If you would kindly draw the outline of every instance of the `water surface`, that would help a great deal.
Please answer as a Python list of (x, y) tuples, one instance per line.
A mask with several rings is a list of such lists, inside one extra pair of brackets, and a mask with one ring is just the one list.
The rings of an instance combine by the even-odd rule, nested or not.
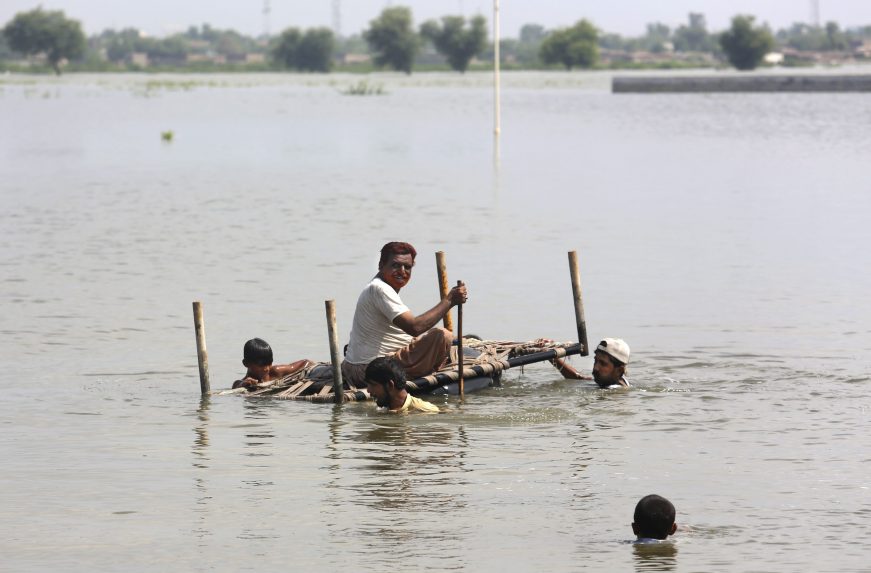
[[(0, 277), (3, 389), (0, 549), (9, 570), (246, 570), (381, 571), (402, 562), (401, 570), (502, 571), (652, 570), (841, 571), (868, 568), (862, 540), (869, 532), (869, 298), (871, 101), (861, 94), (611, 95), (606, 74), (506, 73), (499, 161), (494, 165), (490, 79), (484, 75), (374, 76), (388, 91), (384, 96), (350, 97), (340, 91), (358, 78), (343, 76), (79, 76), (0, 79)], [(504, 387), (458, 399), (437, 399), (443, 415), (394, 418), (376, 414), (370, 404), (327, 406), (199, 395), (190, 301), (204, 303), (213, 387), (225, 387), (241, 373), (241, 345), (255, 335), (272, 342), (278, 360), (329, 358), (323, 300), (336, 299), (339, 325), (346, 339), (358, 292), (376, 270), (377, 250), (388, 240), (412, 241), (421, 253), (404, 300), (419, 313), (436, 303), (435, 250), (447, 252), (450, 279), (468, 283), (465, 329), (490, 338), (571, 340), (575, 333), (566, 251), (578, 250), (590, 337), (623, 336), (633, 348), (630, 392), (607, 392), (562, 379), (547, 365), (507, 374)], [(634, 503), (650, 492), (673, 500), (681, 527), (675, 544), (656, 552), (628, 544)], [(589, 370), (590, 358), (575, 358), (576, 368)]]

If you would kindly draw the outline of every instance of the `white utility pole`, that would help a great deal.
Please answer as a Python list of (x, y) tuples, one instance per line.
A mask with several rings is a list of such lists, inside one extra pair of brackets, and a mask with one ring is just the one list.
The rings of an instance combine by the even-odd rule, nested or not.
[(264, 0), (262, 12), (263, 16), (263, 35), (268, 39), (270, 35), (270, 19), (271, 9), (270, 0)]
[(494, 0), (493, 10), (494, 16), (493, 22), (494, 34), (494, 136), (498, 141), (501, 131), (500, 75), (500, 25), (499, 0)]

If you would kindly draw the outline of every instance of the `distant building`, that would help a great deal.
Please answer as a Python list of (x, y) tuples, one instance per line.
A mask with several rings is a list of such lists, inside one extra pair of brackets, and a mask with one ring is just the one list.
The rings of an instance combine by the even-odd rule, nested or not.
[(773, 65), (779, 65), (783, 63), (785, 58), (784, 53), (774, 52), (770, 52), (764, 56), (763, 60), (766, 64)]
[(148, 67), (149, 63), (149, 59), (147, 54), (142, 52), (134, 52), (130, 57), (131, 64), (141, 67)]
[(371, 56), (367, 54), (349, 53), (344, 55), (343, 59), (343, 63), (348, 65), (359, 64), (365, 64), (371, 62)]

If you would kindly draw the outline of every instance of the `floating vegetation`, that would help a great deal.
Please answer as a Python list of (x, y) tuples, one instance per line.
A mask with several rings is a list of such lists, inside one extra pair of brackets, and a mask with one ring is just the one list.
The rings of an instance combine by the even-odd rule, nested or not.
[(161, 137), (162, 141), (167, 142), (172, 142), (174, 138), (174, 133), (171, 129), (166, 131), (162, 131), (161, 133)]
[(148, 80), (145, 84), (145, 90), (148, 91), (163, 89), (164, 90), (170, 90), (189, 91), (201, 84), (198, 82), (190, 80), (178, 81), (180, 80)]
[(382, 95), (386, 93), (382, 83), (370, 83), (368, 80), (364, 79), (356, 83), (349, 86), (341, 92), (345, 95), (355, 95), (359, 96), (372, 95)]

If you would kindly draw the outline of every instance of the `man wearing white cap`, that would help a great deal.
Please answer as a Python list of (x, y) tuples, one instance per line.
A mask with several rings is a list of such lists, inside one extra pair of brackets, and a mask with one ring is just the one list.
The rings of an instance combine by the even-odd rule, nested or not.
[[(592, 378), (600, 388), (623, 387), (629, 387), (625, 374), (630, 354), (630, 349), (627, 343), (621, 339), (615, 338), (605, 338), (597, 345), (594, 355), (594, 362), (592, 372)], [(573, 379), (590, 380), (590, 377), (582, 375), (564, 361), (556, 358), (553, 363), (559, 372), (567, 379)]]

